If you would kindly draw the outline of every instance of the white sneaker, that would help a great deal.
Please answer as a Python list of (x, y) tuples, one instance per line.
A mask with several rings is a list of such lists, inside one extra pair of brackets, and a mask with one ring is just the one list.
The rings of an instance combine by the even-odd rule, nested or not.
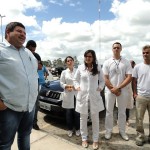
[(71, 130), (68, 131), (68, 136), (71, 137), (73, 136), (73, 131)]
[(122, 138), (123, 139), (126, 141), (130, 140), (129, 139), (128, 135), (124, 132), (120, 132), (120, 135)]
[(80, 136), (80, 130), (76, 130), (75, 134), (77, 135), (75, 136)]
[(111, 132), (106, 132), (105, 135), (105, 139), (109, 140), (111, 137)]

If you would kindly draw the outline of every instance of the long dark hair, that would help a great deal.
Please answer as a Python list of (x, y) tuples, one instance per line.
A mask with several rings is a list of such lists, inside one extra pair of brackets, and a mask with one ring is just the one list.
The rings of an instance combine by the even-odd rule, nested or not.
[[(96, 55), (94, 50), (88, 50), (84, 53), (84, 56), (85, 58), (88, 53), (91, 53), (93, 58), (93, 62), (92, 63), (93, 67), (91, 71), (93, 76), (99, 73), (98, 71), (98, 67)], [(84, 61), (85, 66), (87, 67), (87, 63)]]
[(66, 64), (67, 62), (68, 57), (69, 58), (73, 60), (74, 62), (74, 58), (71, 56), (67, 56), (64, 61)]

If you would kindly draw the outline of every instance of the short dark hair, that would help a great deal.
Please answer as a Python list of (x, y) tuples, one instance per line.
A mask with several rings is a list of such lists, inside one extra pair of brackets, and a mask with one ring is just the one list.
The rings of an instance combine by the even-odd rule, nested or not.
[(149, 49), (150, 49), (150, 45), (145, 45), (142, 50)]
[(115, 44), (119, 44), (122, 49), (122, 46), (120, 42), (115, 42), (114, 44), (113, 42), (112, 48), (114, 45)]
[(41, 62), (41, 58), (39, 54), (34, 52), (33, 54), (38, 61)]
[(26, 48), (29, 48), (29, 46), (36, 47), (37, 46), (35, 41), (33, 40), (29, 40), (26, 45)]
[(18, 22), (10, 22), (10, 23), (6, 25), (5, 32), (5, 39), (7, 37), (7, 33), (6, 35), (7, 31), (13, 32), (16, 26), (17, 26), (21, 27), (25, 29), (25, 27), (22, 23)]

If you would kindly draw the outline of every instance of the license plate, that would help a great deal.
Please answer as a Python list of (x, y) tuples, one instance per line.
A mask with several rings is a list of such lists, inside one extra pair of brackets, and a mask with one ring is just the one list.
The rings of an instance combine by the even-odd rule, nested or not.
[(51, 104), (43, 103), (45, 102), (40, 102), (40, 108), (50, 111), (51, 109)]

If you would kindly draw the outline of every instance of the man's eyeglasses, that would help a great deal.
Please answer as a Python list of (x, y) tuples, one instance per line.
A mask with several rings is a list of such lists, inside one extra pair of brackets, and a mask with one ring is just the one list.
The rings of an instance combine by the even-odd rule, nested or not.
[(143, 52), (143, 54), (149, 54), (149, 52)]
[(113, 47), (113, 49), (120, 49), (120, 47)]

